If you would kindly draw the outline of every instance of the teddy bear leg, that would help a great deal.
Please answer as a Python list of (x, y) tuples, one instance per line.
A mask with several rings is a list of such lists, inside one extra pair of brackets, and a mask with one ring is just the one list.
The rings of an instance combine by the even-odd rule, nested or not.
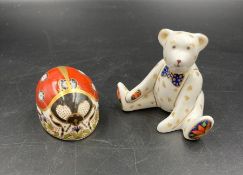
[(204, 99), (204, 95), (203, 92), (201, 92), (197, 99), (194, 107), (192, 111), (188, 115), (185, 119), (181, 128), (182, 128), (184, 137), (187, 139), (192, 140), (197, 140), (201, 138), (203, 136), (208, 133), (209, 130), (213, 127), (214, 121), (212, 117), (208, 116), (203, 116)]
[(125, 111), (132, 111), (142, 109), (154, 107), (158, 106), (157, 105), (156, 100), (155, 100), (153, 92), (149, 92), (149, 93), (143, 96), (135, 101), (131, 102), (127, 102), (126, 99), (126, 95), (129, 91), (125, 86), (124, 84), (120, 83), (118, 83), (117, 90), (117, 97), (121, 104), (122, 110)]

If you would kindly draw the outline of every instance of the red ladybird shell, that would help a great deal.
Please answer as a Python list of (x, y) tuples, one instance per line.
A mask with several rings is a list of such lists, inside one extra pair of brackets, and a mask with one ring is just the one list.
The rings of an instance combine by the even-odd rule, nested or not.
[[(74, 68), (66, 66), (62, 66), (54, 68), (53, 68), (49, 70), (46, 74), (44, 74), (38, 83), (36, 90), (36, 102), (39, 108), (43, 109), (43, 110), (50, 106), (58, 95), (58, 94), (62, 95), (61, 88), (61, 81), (64, 80), (69, 81), (76, 80), (77, 83), (80, 91), (83, 91), (87, 93), (93, 98), (98, 101), (98, 95), (97, 91), (96, 91), (91, 79), (86, 75), (82, 72)], [(67, 87), (67, 89), (70, 88), (71, 87)], [(66, 86), (70, 86), (69, 84)]]
[(58, 66), (60, 67), (53, 68), (43, 75), (38, 83), (36, 90), (36, 101), (39, 117), (41, 121), (42, 126), (46, 129), (48, 133), (58, 138), (66, 140), (75, 140), (83, 138), (89, 135), (94, 129), (97, 124), (99, 116), (98, 111), (98, 94), (92, 81), (87, 75), (80, 71), (74, 68), (66, 66)]

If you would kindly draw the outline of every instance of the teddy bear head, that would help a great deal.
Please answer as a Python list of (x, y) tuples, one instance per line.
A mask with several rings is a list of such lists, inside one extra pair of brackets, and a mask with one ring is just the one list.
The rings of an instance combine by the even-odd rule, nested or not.
[(204, 49), (207, 46), (208, 42), (208, 38), (204, 34), (198, 33), (192, 33), (181, 31), (173, 31), (169, 29), (163, 29), (159, 32), (158, 39), (163, 48), (163, 53), (165, 62), (172, 72), (178, 73), (182, 73), (188, 71), (190, 68), (195, 62), (196, 61), (200, 51)]

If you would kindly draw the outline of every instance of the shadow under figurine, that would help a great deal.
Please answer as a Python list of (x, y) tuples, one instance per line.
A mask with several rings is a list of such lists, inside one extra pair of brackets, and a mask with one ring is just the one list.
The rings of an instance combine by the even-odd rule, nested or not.
[(182, 129), (185, 138), (191, 140), (196, 140), (203, 136), (213, 127), (214, 121), (212, 117), (203, 115), (204, 101), (204, 94), (202, 90), (203, 79), (195, 63), (197, 59), (199, 52), (203, 50), (208, 44), (208, 39), (205, 35), (198, 33), (192, 33), (181, 31), (174, 31), (167, 29), (163, 29), (159, 32), (158, 39), (163, 48), (163, 53), (164, 57), (151, 71), (140, 84), (130, 91), (120, 81), (118, 84), (117, 95), (124, 111), (130, 111), (154, 107), (159, 107), (168, 112), (171, 112), (169, 116), (158, 124), (157, 129), (160, 132), (164, 133)]

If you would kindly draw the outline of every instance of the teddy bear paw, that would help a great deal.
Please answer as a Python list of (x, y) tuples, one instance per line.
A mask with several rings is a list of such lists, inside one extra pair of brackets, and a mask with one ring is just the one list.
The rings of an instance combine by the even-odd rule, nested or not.
[(128, 90), (123, 83), (119, 82), (117, 85), (117, 97), (119, 101), (121, 104), (122, 110), (127, 111), (126, 108), (127, 104), (126, 99), (126, 95), (129, 91)]
[(193, 123), (189, 128), (188, 126), (187, 132), (184, 133), (185, 138), (189, 139), (190, 140), (197, 140), (199, 139), (208, 133), (211, 128), (213, 127), (214, 121), (212, 117), (208, 116), (204, 116), (202, 117), (198, 120), (193, 122)]

